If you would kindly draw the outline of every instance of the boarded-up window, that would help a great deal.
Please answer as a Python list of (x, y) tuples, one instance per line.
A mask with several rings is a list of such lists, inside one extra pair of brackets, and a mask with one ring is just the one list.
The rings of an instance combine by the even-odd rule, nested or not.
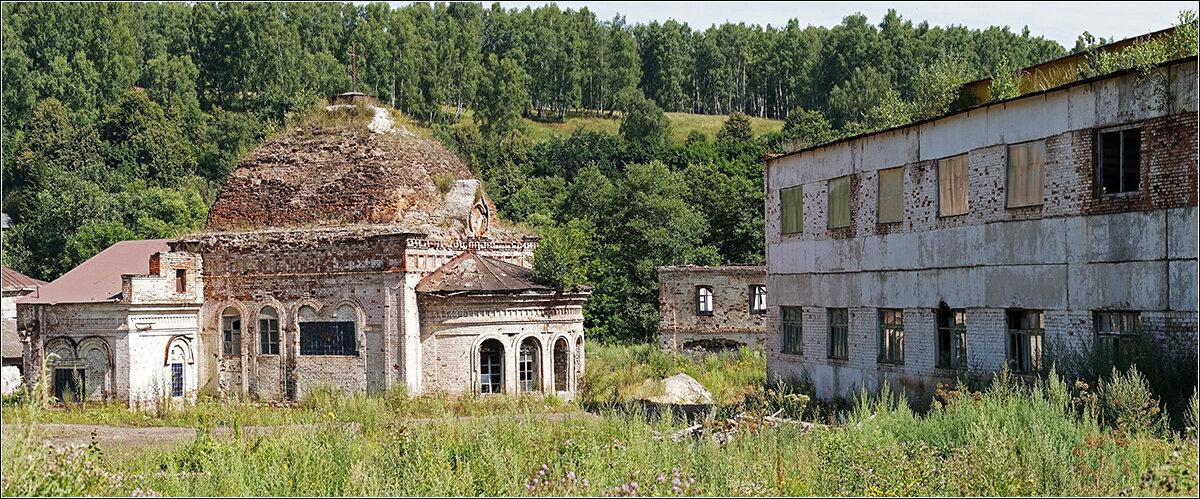
[(1007, 207), (1015, 207), (1043, 205), (1044, 154), (1045, 150), (1044, 141), (1039, 140), (1020, 144), (1009, 145), (1007, 159)]
[(802, 233), (803, 209), (803, 195), (802, 186), (797, 186), (780, 190), (781, 208), (781, 230), (782, 234)]
[(878, 223), (903, 222), (904, 212), (903, 195), (904, 191), (903, 178), (904, 167), (900, 167), (879, 171)]
[(965, 214), (968, 210), (968, 156), (964, 154), (958, 156), (937, 160), (938, 186), (938, 202), (939, 216), (944, 217)]
[(828, 194), (829, 214), (828, 227), (833, 228), (848, 227), (850, 223), (850, 177), (842, 177), (828, 181)]

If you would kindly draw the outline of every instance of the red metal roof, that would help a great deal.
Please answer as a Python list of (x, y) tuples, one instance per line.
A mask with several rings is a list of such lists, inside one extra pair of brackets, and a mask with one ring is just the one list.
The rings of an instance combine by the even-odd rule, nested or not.
[(46, 282), (32, 278), (21, 273), (6, 267), (0, 267), (0, 281), (2, 281), (2, 290), (9, 291), (33, 290), (47, 284)]
[(121, 298), (122, 284), (122, 274), (145, 275), (149, 270), (149, 257), (155, 253), (169, 251), (167, 243), (169, 239), (155, 239), (117, 242), (52, 282), (41, 287), (38, 291), (16, 300), (18, 304), (93, 303), (117, 301)]
[(520, 266), (470, 252), (464, 252), (439, 268), (419, 282), (416, 288), (417, 292), (446, 294), (455, 293), (507, 293), (531, 290), (554, 291), (554, 287), (533, 283), (531, 270)]

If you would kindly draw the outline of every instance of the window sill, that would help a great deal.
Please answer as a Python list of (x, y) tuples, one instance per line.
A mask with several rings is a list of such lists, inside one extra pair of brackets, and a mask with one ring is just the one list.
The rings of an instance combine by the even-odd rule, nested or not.
[(1040, 204), (1020, 205), (1006, 205), (1005, 208), (1007, 210), (1028, 210), (1036, 208), (1042, 208), (1044, 205), (1044, 203), (1038, 203)]
[(904, 365), (903, 361), (896, 362), (882, 361), (877, 361), (877, 367), (887, 370), (898, 370), (903, 369)]
[(878, 221), (876, 223), (877, 226), (892, 226), (903, 223), (903, 220), (897, 220), (895, 221), (890, 221), (886, 222)]
[(803, 356), (803, 352), (787, 352), (782, 351), (778, 352), (782, 355), (785, 355), (793, 357), (801, 357)]
[(840, 365), (845, 365), (849, 363), (848, 357), (827, 357), (827, 362)]
[(750, 313), (752, 315), (765, 315), (767, 311), (765, 310), (751, 310)]
[(966, 216), (970, 212), (965, 212), (961, 213), (943, 215), (939, 214), (937, 217), (938, 220), (945, 219), (953, 219)]
[(1100, 193), (1097, 198), (1103, 200), (1111, 199), (1115, 199), (1136, 198), (1141, 196), (1141, 191), (1126, 191), (1128, 192), (1108, 193)]
[(302, 357), (321, 357), (328, 358), (332, 357), (341, 358), (358, 358), (361, 356), (357, 354), (348, 355), (334, 354), (303, 354), (303, 353), (299, 355)]

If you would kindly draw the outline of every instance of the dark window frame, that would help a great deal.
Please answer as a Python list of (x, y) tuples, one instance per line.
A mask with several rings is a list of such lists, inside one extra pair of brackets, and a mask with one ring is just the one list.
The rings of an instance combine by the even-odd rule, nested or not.
[(1120, 360), (1124, 345), (1132, 341), (1142, 333), (1142, 312), (1125, 310), (1104, 310), (1093, 312), (1093, 328), (1097, 347), (1110, 349), (1114, 360)]
[(828, 338), (827, 358), (837, 360), (848, 360), (849, 315), (849, 308), (829, 308), (827, 311), (827, 320)]
[(784, 354), (795, 355), (803, 355), (803, 307), (783, 306), (780, 309), (780, 329), (781, 333), (780, 352)]
[(883, 364), (904, 365), (904, 342), (903, 309), (888, 309), (880, 308), (878, 312), (878, 354), (877, 363)]
[(230, 316), (222, 316), (222, 340), (223, 338), (222, 352), (224, 356), (241, 356), (241, 340), (242, 332), (241, 319), (240, 315), (232, 315)]
[(1007, 309), (1006, 314), (1006, 322), (1008, 337), (1006, 344), (1006, 360), (1010, 369), (1013, 373), (1026, 375), (1035, 373), (1041, 370), (1043, 365), (1045, 329), (1044, 324), (1044, 311), (1040, 310), (1014, 309)]
[(358, 356), (359, 352), (357, 343), (355, 321), (316, 321), (300, 323), (300, 356)]
[[(480, 366), (480, 394), (499, 394), (504, 392), (503, 380), (504, 374), (504, 347), (499, 341), (494, 339), (484, 341), (480, 346), (478, 351)], [(489, 341), (500, 347), (493, 349), (488, 346)]]
[(936, 332), (935, 368), (964, 371), (967, 367), (966, 310), (943, 307), (936, 310)]
[(187, 286), (186, 282), (187, 278), (187, 273), (186, 269), (176, 269), (176, 274), (175, 278), (176, 282), (176, 292), (181, 294), (187, 292)]
[(259, 322), (260, 346), (260, 355), (279, 355), (280, 351), (280, 344), (278, 318), (268, 317), (260, 317)]
[[(781, 235), (796, 234), (803, 233), (803, 185), (794, 186), (780, 189), (780, 225)], [(788, 199), (792, 199), (795, 204), (790, 207), (786, 201)], [(789, 225), (793, 225), (795, 230), (789, 231)], [(790, 220), (792, 224), (786, 223)]]
[(171, 363), (172, 377), (172, 397), (182, 397), (184, 390), (184, 380), (183, 363)]
[[(1095, 167), (1097, 196), (1101, 198), (1140, 195), (1142, 171), (1141, 159), (1143, 126), (1138, 124), (1121, 127), (1097, 130), (1096, 135)], [(1106, 165), (1105, 144), (1105, 136), (1115, 136), (1117, 140), (1117, 190), (1109, 191), (1105, 176)], [(1126, 134), (1136, 134), (1136, 141), (1137, 149), (1131, 156), (1126, 153), (1127, 142)], [(1132, 179), (1126, 172), (1125, 159), (1133, 158), (1134, 162)], [(1129, 180), (1133, 180), (1133, 189), (1124, 184)]]

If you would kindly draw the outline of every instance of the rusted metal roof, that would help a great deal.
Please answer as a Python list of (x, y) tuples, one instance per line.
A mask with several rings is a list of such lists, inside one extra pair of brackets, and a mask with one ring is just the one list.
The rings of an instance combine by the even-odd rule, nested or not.
[(122, 289), (122, 275), (143, 275), (149, 272), (149, 257), (157, 252), (169, 251), (167, 243), (169, 239), (153, 239), (117, 242), (52, 282), (41, 287), (35, 292), (17, 300), (17, 304), (101, 303), (120, 300)]
[(420, 281), (415, 290), (421, 293), (450, 294), (486, 293), (513, 293), (525, 291), (554, 291), (553, 287), (532, 282), (532, 270), (496, 259), (476, 254), (468, 251), (461, 254), (445, 264)]
[(47, 284), (46, 282), (32, 278), (21, 273), (6, 267), (0, 267), (0, 280), (2, 280), (2, 289), (5, 291), (31, 291)]

